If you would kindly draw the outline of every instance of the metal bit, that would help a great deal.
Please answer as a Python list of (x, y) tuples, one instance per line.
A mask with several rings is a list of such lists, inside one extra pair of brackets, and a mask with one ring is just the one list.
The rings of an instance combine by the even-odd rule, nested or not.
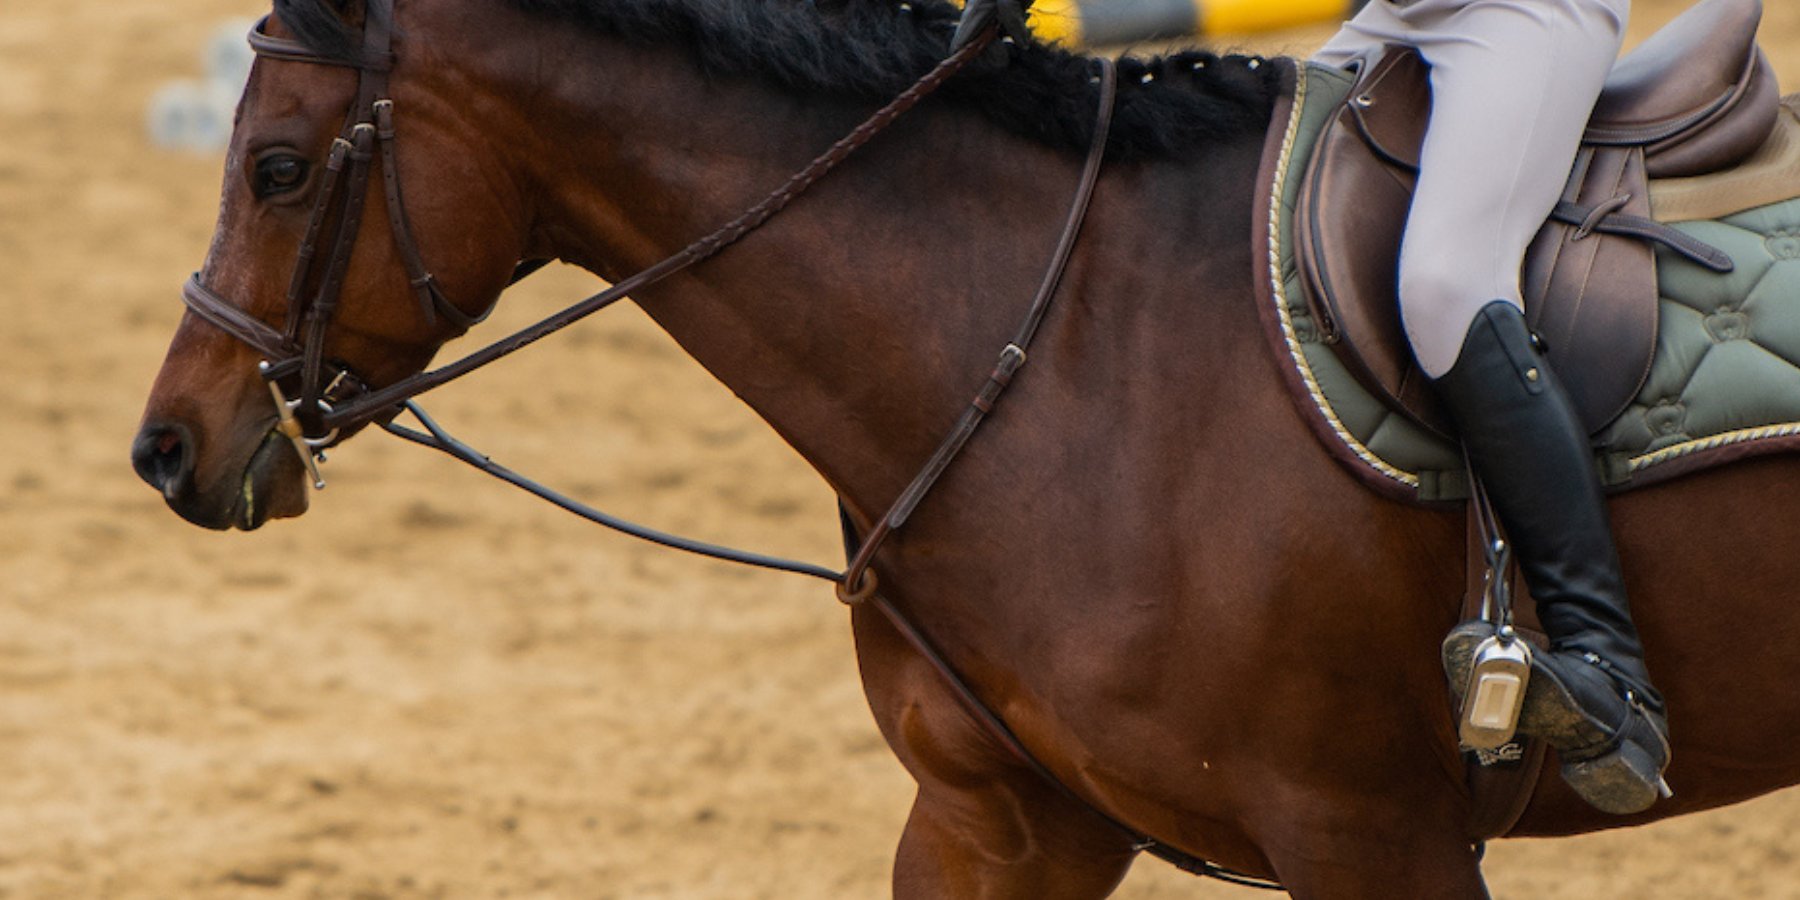
[(278, 416), (276, 430), (288, 438), (303, 462), (311, 478), (314, 489), (323, 490), (326, 485), (313, 450), (309, 445), (304, 433), (304, 428), (294, 415), (292, 405), (282, 392), (276, 380), (266, 378), (270, 365), (265, 361), (258, 366), (264, 375), (274, 401)]

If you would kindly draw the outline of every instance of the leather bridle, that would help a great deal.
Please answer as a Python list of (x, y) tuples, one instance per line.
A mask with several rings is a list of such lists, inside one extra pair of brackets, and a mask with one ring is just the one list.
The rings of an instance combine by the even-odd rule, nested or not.
[[(328, 358), (325, 345), (360, 231), (369, 183), (377, 156), (391, 230), (414, 297), (427, 322), (461, 333), (487, 316), (466, 314), (449, 301), (425, 266), (405, 210), (396, 153), (395, 105), (387, 91), (394, 62), (392, 0), (367, 0), (361, 52), (349, 59), (324, 55), (299, 42), (268, 35), (266, 17), (249, 32), (250, 47), (263, 59), (352, 69), (358, 73), (357, 94), (340, 135), (333, 141), (287, 292), (284, 326), (278, 330), (208, 287), (197, 272), (183, 287), (183, 301), (200, 318), (264, 354), (259, 370), (269, 386), (277, 411), (276, 429), (293, 443), (318, 488), (324, 488), (317, 457), (349, 426), (392, 419), (413, 398), (520, 349), (639, 290), (711, 257), (766, 222), (823, 176), (936, 89), (985, 48), (985, 40), (953, 54), (763, 200), (737, 218), (658, 263), (527, 328), (439, 368), (408, 377), (380, 389), (371, 389), (347, 366)], [(547, 260), (524, 260), (515, 267), (512, 284), (544, 265)], [(329, 234), (329, 252), (321, 256), (319, 244)]]
[[(333, 421), (333, 405), (363, 390), (361, 382), (344, 367), (327, 361), (324, 342), (340, 301), (349, 264), (361, 229), (364, 208), (375, 159), (379, 156), (390, 229), (411, 289), (427, 323), (435, 327), (442, 322), (459, 334), (486, 317), (467, 315), (448, 300), (424, 264), (405, 211), (395, 149), (394, 104), (387, 91), (394, 60), (392, 10), (389, 0), (368, 3), (361, 50), (353, 59), (321, 55), (300, 42), (269, 35), (266, 16), (249, 32), (249, 45), (261, 58), (353, 69), (358, 73), (357, 94), (340, 135), (333, 140), (287, 292), (284, 326), (278, 331), (209, 289), (197, 272), (183, 288), (184, 301), (199, 316), (265, 355), (260, 369), (274, 396), (280, 429), (294, 444), (319, 488), (324, 486), (314, 456), (337, 437), (346, 420)], [(281, 385), (298, 378), (297, 396), (289, 398)], [(329, 236), (328, 252), (320, 255), (320, 240)]]

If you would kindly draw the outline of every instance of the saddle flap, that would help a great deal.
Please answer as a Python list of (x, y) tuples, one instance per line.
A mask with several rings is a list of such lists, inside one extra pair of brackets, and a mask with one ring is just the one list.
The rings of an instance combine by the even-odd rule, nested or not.
[[(1412, 421), (1443, 436), (1453, 433), (1452, 424), (1416, 363), (1402, 325), (1397, 301), (1400, 246), (1416, 180), (1416, 167), (1431, 103), (1428, 68), (1413, 49), (1391, 48), (1363, 78), (1321, 135), (1296, 207), (1298, 259), (1308, 303), (1327, 342), (1362, 385)], [(1526, 304), (1535, 327), (1546, 328), (1550, 357), (1571, 361), (1557, 368), (1589, 433), (1603, 429), (1631, 400), (1646, 375), (1655, 350), (1657, 308), (1654, 253), (1641, 241), (1596, 233), (1588, 226), (1551, 222), (1534, 242), (1525, 272)], [(1587, 152), (1563, 199), (1584, 208), (1649, 217), (1648, 190), (1642, 149), (1610, 148), (1608, 153)]]
[[(1649, 372), (1656, 348), (1658, 316), (1655, 252), (1649, 243), (1639, 240), (1611, 238), (1588, 230), (1587, 226), (1551, 221), (1537, 234), (1525, 257), (1522, 286), (1528, 323), (1544, 343), (1546, 357), (1553, 361), (1584, 423), (1593, 434), (1612, 421), (1635, 398)], [(1582, 208), (1647, 218), (1651, 215), (1643, 148), (1584, 147), (1562, 200)]]
[(1441, 435), (1453, 434), (1453, 426), (1416, 364), (1398, 315), (1398, 257), (1402, 227), (1409, 211), (1431, 100), (1427, 67), (1414, 51), (1391, 48), (1363, 78), (1337, 116), (1324, 127), (1297, 205), (1297, 249), (1308, 303), (1325, 337), (1358, 380), (1375, 395), (1388, 397), (1407, 417)]

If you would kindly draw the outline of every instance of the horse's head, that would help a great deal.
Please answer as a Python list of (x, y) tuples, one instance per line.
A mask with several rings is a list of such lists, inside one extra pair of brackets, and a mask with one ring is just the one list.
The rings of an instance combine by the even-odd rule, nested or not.
[[(409, 30), (402, 48), (393, 39), (391, 0), (277, 0), (276, 11), (250, 37), (258, 55), (230, 142), (217, 229), (203, 268), (185, 290), (190, 309), (178, 328), (153, 389), (131, 454), (137, 471), (183, 518), (206, 527), (254, 529), (269, 518), (299, 515), (308, 507), (306, 459), (364, 424), (333, 413), (357, 394), (421, 371), (441, 344), (463, 331), (494, 302), (525, 247), (521, 198), (508, 179), (499, 139), (470, 123), (481, 105), (444, 59), (434, 59), (421, 30)], [(294, 416), (280, 415), (276, 393), (290, 401)]]

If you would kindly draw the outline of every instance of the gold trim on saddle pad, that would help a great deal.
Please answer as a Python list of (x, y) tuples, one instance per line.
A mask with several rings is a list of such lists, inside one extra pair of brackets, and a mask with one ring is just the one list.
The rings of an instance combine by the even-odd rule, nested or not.
[(1304, 382), (1311, 400), (1334, 434), (1357, 458), (1385, 477), (1415, 490), (1421, 485), (1418, 475), (1401, 470), (1375, 454), (1344, 425), (1327, 397), (1303, 350), (1291, 316), (1286, 282), (1283, 271), (1284, 238), (1290, 227), (1289, 217), (1283, 210), (1287, 183), (1292, 167), (1292, 156), (1298, 139), (1301, 121), (1306, 111), (1310, 66), (1304, 64), (1297, 66), (1295, 95), (1278, 162), (1275, 168), (1270, 200), (1269, 219), (1268, 275), (1281, 331), (1290, 356)]

